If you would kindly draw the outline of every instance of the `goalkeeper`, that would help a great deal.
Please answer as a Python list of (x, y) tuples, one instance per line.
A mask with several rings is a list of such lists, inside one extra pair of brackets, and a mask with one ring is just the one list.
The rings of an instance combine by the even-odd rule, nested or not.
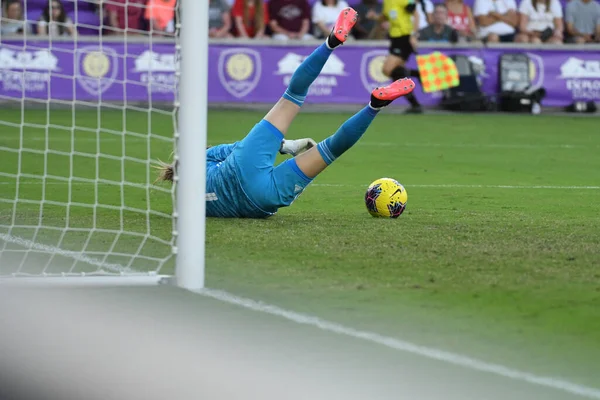
[[(264, 218), (275, 214), (279, 208), (291, 205), (317, 175), (358, 141), (380, 110), (394, 100), (411, 92), (415, 84), (409, 79), (398, 80), (386, 87), (373, 90), (370, 103), (342, 125), (335, 134), (317, 144), (312, 139), (284, 140), (284, 136), (304, 102), (310, 86), (317, 77), (334, 49), (345, 42), (357, 19), (357, 12), (351, 8), (346, 8), (340, 14), (333, 30), (325, 42), (306, 58), (293, 74), (288, 88), (281, 98), (267, 114), (249, 133), (243, 140), (232, 144), (221, 144), (207, 149), (206, 215), (210, 217), (231, 217)], [(159, 180), (173, 181), (174, 165), (163, 164)], [(276, 166), (274, 164), (278, 152), (295, 156)]]

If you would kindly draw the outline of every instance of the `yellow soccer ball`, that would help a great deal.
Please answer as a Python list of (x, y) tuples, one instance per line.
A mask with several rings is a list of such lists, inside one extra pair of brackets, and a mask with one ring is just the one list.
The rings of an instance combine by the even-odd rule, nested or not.
[(368, 211), (372, 216), (377, 217), (397, 218), (405, 211), (407, 200), (407, 193), (402, 184), (395, 180), (390, 178), (382, 178), (375, 181), (370, 184), (365, 195), (365, 203)]

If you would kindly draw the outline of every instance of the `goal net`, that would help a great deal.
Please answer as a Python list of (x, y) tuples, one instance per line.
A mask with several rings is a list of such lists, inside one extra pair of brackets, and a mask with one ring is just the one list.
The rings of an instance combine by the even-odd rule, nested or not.
[(154, 275), (173, 272), (174, 221), (173, 217), (174, 191), (172, 185), (156, 182), (155, 160), (169, 161), (173, 151), (177, 117), (178, 45), (179, 17), (175, 1), (127, 0), (102, 1), (94, 0), (3, 0), (0, 45), (0, 276)]

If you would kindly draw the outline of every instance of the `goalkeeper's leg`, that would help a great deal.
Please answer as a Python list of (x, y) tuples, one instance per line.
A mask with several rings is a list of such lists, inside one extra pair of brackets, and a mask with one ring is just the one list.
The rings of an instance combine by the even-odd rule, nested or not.
[(413, 81), (407, 78), (395, 82), (386, 87), (376, 89), (372, 92), (370, 104), (365, 107), (341, 125), (337, 132), (307, 151), (282, 163), (273, 169), (272, 177), (264, 198), (265, 206), (277, 207), (290, 206), (319, 173), (350, 148), (360, 139), (380, 110), (397, 98), (411, 93), (415, 86)]
[(310, 86), (318, 76), (333, 50), (346, 40), (357, 19), (357, 12), (348, 7), (341, 12), (335, 26), (326, 42), (316, 49), (301, 63), (292, 76), (289, 86), (283, 96), (261, 121), (254, 127), (244, 139), (240, 141), (232, 154), (238, 167), (243, 182), (254, 182), (265, 174), (271, 172), (278, 152), (290, 154), (298, 153), (310, 147), (311, 143), (306, 143), (302, 146), (287, 146), (284, 142), (284, 136), (294, 118), (300, 109), (308, 92)]
[(265, 119), (275, 126), (281, 132), (285, 135), (288, 129), (304, 102), (310, 86), (318, 76), (334, 49), (341, 45), (345, 42), (357, 20), (357, 14), (355, 10), (349, 7), (340, 12), (334, 28), (324, 43), (312, 52), (301, 64), (293, 74), (289, 85), (282, 97), (266, 115)]
[(410, 94), (413, 90), (415, 86), (414, 82), (408, 78), (404, 78), (394, 82), (386, 87), (374, 89), (371, 94), (371, 99), (369, 104), (341, 125), (337, 132), (332, 135), (321, 142), (314, 148), (296, 157), (295, 161), (299, 169), (307, 178), (311, 179), (315, 177), (334, 161), (353, 146), (363, 135), (379, 112), (384, 107), (388, 105), (397, 98)]

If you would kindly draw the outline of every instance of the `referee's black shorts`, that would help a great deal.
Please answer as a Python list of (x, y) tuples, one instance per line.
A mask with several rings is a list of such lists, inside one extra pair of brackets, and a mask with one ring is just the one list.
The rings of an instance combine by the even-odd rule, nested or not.
[(390, 54), (397, 56), (401, 58), (405, 61), (408, 61), (409, 58), (415, 51), (410, 41), (410, 35), (404, 35), (406, 36), (394, 37), (390, 37), (390, 46), (389, 50)]

